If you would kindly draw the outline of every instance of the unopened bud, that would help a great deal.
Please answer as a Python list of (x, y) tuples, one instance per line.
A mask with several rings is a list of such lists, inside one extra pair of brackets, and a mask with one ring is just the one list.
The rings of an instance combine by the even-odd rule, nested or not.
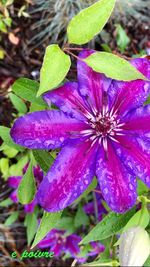
[(119, 249), (119, 253), (120, 265), (123, 266), (134, 266), (138, 267), (143, 266), (150, 253), (150, 239), (148, 234), (142, 227), (138, 226), (136, 227), (132, 227), (122, 234)]

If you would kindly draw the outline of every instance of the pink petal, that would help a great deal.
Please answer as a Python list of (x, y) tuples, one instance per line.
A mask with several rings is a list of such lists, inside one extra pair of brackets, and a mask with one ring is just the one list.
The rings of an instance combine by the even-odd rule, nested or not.
[(37, 204), (36, 197), (31, 203), (24, 205), (24, 209), (26, 213), (30, 213), (34, 212), (34, 209)]
[(91, 182), (95, 173), (95, 158), (97, 149), (95, 148), (98, 146), (95, 145), (91, 147), (91, 141), (85, 141), (81, 140), (75, 141), (75, 140), (69, 142), (61, 151), (58, 156), (53, 165), (49, 171), (41, 184), (37, 193), (38, 203), (46, 210), (50, 212), (54, 212), (63, 209), (72, 203), (76, 199), (84, 192)]
[(87, 107), (86, 107), (84, 102), (78, 92), (78, 84), (75, 82), (67, 82), (62, 86), (54, 90), (50, 91), (43, 96), (44, 99), (50, 107), (51, 103), (53, 103), (54, 104), (61, 109), (64, 113), (68, 114), (72, 117), (74, 117), (83, 120), (84, 118), (83, 114), (81, 113), (85, 113), (87, 111)]
[[(114, 103), (114, 109), (117, 110), (118, 114), (124, 114), (129, 110), (136, 108), (142, 105), (146, 100), (150, 93), (150, 82), (147, 82), (143, 80), (135, 80), (137, 81), (126, 82), (118, 81), (114, 81), (109, 89), (109, 94), (112, 99)], [(131, 61), (131, 64), (137, 68), (138, 70), (148, 78), (150, 78), (150, 62), (148, 59), (144, 58), (139, 58)]]
[(16, 189), (17, 189), (19, 185), (22, 178), (21, 176), (12, 176), (8, 178), (8, 185), (13, 188)]
[(134, 110), (128, 114), (127, 115), (124, 119), (125, 125), (122, 127), (124, 130), (131, 131), (131, 132), (139, 134), (150, 133), (150, 105), (146, 105), (148, 106), (141, 107)]
[[(104, 93), (104, 91), (107, 91), (111, 83), (111, 79), (106, 78), (103, 74), (98, 73), (92, 70), (92, 68), (88, 67), (88, 65), (80, 60), (78, 60), (77, 68), (78, 72), (78, 76), (79, 90), (80, 94), (85, 97), (87, 105), (90, 104), (90, 106), (97, 110), (98, 111), (100, 111), (102, 107), (102, 102), (106, 101), (103, 99)], [(83, 50), (79, 55), (80, 58), (83, 59), (91, 55), (94, 51), (92, 50)]]
[(14, 190), (10, 195), (9, 197), (14, 203), (18, 203), (17, 190)]
[(48, 111), (40, 111), (28, 114), (16, 120), (11, 130), (11, 136), (15, 143), (26, 147), (32, 149), (54, 149), (62, 146), (65, 140), (67, 140), (70, 136), (71, 132), (78, 132), (82, 130), (87, 129), (87, 125), (84, 123), (72, 118), (60, 111), (52, 110)]
[(125, 212), (126, 211), (134, 205), (136, 200), (137, 195), (136, 194), (136, 181), (135, 176), (129, 173), (121, 160), (116, 154), (115, 150), (111, 142), (111, 141), (108, 142), (107, 159), (103, 149), (103, 147), (100, 151), (98, 156), (96, 173), (98, 178), (99, 183), (102, 191), (102, 194), (107, 203), (110, 207), (110, 208), (116, 212), (121, 213)]
[(121, 157), (125, 165), (130, 171), (134, 172), (136, 176), (138, 176), (149, 188), (150, 186), (150, 143), (148, 140), (138, 137), (132, 136), (134, 137), (128, 136), (119, 136), (121, 137), (117, 137), (117, 139), (120, 143), (120, 145), (117, 150), (117, 154)]

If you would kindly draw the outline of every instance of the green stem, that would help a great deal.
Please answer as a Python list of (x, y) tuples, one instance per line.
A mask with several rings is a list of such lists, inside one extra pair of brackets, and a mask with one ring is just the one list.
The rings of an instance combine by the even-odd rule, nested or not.
[(143, 197), (141, 212), (141, 215), (139, 219), (138, 225), (142, 225), (141, 224), (143, 217), (144, 211), (146, 206), (146, 202)]
[(98, 205), (95, 192), (93, 192), (94, 208), (95, 215), (96, 221), (97, 223), (98, 221)]

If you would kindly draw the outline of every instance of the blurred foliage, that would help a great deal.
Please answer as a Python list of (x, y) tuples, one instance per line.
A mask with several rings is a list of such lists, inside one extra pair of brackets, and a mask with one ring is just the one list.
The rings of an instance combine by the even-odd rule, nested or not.
[[(32, 24), (32, 29), (35, 33), (29, 42), (36, 45), (42, 44), (45, 41), (51, 41), (52, 44), (58, 42), (63, 44), (67, 42), (66, 33), (66, 29), (70, 19), (82, 9), (87, 7), (96, 2), (96, 0), (60, 0), (33, 0), (33, 7), (31, 7), (30, 13), (31, 17), (36, 14), (36, 15), (41, 14), (41, 19)], [(140, 19), (140, 21), (148, 21), (149, 19), (150, 8), (150, 4), (149, 0), (132, 0), (134, 1), (127, 0), (121, 1), (123, 0), (117, 0), (116, 7), (114, 11), (114, 15), (111, 17), (116, 21), (114, 22), (119, 22), (123, 20), (125, 22), (132, 18), (136, 20)]]
[(33, 3), (34, 4), (33, 9), (30, 13), (32, 15), (37, 13), (41, 13), (41, 19), (33, 24), (32, 26), (32, 30), (38, 32), (34, 36), (30, 41), (31, 43), (34, 41), (40, 43), (44, 42), (45, 40), (50, 39), (52, 43), (56, 43), (59, 38), (60, 42), (65, 43), (66, 41), (66, 36), (64, 40), (64, 34), (66, 31), (67, 26), (72, 17), (76, 14), (82, 9), (89, 6), (90, 5), (96, 1), (90, 0), (78, 0), (80, 1), (72, 0), (60, 0), (45, 0), (34, 0)]
[(5, 1), (7, 0), (3, 1), (5, 0), (1, 1), (0, 6), (0, 32), (5, 33), (7, 33), (8, 29), (8, 27), (11, 27), (12, 21), (12, 20), (9, 13), (9, 9), (8, 9), (11, 4), (13, 4), (13, 0), (9, 0)]
[(144, 21), (149, 22), (150, 6), (150, 1), (148, 0), (117, 0), (115, 12), (114, 10), (115, 19), (118, 20), (120, 20), (123, 15), (125, 19), (127, 22), (129, 18), (133, 18), (137, 20), (140, 19), (140, 21)]
[(126, 32), (120, 24), (117, 24), (116, 26), (117, 34), (116, 39), (117, 45), (121, 53), (125, 53), (123, 52), (125, 51), (127, 47), (130, 42), (130, 40), (126, 33)]

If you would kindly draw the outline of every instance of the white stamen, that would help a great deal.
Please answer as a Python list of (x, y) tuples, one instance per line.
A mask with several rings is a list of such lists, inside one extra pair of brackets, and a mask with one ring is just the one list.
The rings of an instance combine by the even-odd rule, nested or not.
[(95, 119), (93, 115), (88, 112), (86, 113), (84, 113), (84, 115), (87, 119), (95, 121)]
[(96, 116), (98, 112), (96, 108), (94, 107), (92, 107), (92, 110), (95, 115)]
[(96, 142), (97, 140), (97, 136), (93, 141), (91, 145), (92, 148), (93, 146)]
[(103, 146), (106, 153), (108, 148), (107, 142), (107, 138), (103, 138)]
[(116, 133), (116, 135), (123, 136), (126, 134), (124, 133)]
[(99, 143), (100, 145), (102, 141), (102, 137), (99, 137)]
[(114, 106), (113, 106), (109, 114), (110, 116), (111, 117), (112, 117), (114, 110)]
[(117, 127), (121, 127), (125, 125), (125, 123), (120, 123), (122, 124), (118, 124)]
[(118, 143), (120, 142), (111, 136), (109, 136), (109, 138)]
[(90, 137), (90, 140), (93, 140), (99, 136), (96, 135), (94, 135)]
[(117, 127), (112, 129), (116, 132), (122, 131), (122, 129), (117, 128), (118, 126), (117, 124)]
[(93, 129), (90, 129), (86, 130), (80, 131), (80, 135), (81, 134), (85, 135), (83, 134), (89, 134), (94, 133)]

